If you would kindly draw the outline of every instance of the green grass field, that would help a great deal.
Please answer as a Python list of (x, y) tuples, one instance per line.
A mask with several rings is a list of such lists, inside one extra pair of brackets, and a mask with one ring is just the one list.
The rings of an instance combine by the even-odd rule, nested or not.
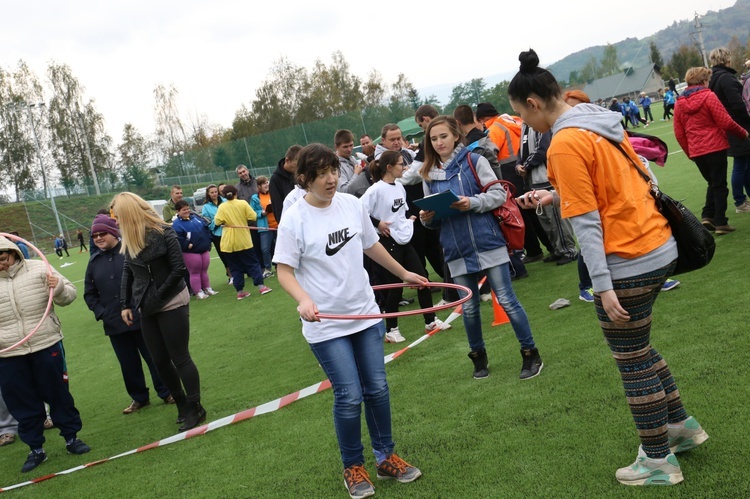
[[(394, 438), (400, 455), (422, 469), (424, 476), (410, 485), (376, 481), (377, 497), (508, 497), (748, 497), (750, 493), (750, 451), (746, 445), (750, 394), (747, 322), (748, 299), (743, 268), (750, 260), (750, 215), (735, 215), (731, 209), (728, 216), (738, 232), (717, 238), (717, 256), (708, 268), (680, 277), (681, 287), (660, 296), (654, 312), (653, 342), (670, 364), (688, 411), (696, 416), (712, 438), (701, 447), (679, 456), (685, 478), (683, 484), (665, 489), (628, 488), (615, 482), (614, 471), (633, 462), (639, 444), (616, 368), (597, 323), (592, 305), (578, 300), (576, 265), (529, 264), (530, 277), (513, 286), (527, 311), (546, 368), (539, 377), (521, 383), (519, 346), (509, 325), (491, 327), (491, 304), (482, 305), (491, 374), (487, 380), (474, 381), (464, 329), (460, 318), (451, 330), (439, 333), (388, 365), (393, 410)], [(331, 416), (332, 394), (330, 389), (271, 413), (182, 442), (130, 456), (10, 492), (19, 497), (346, 497)], [(237, 302), (217, 259), (209, 268), (218, 296), (191, 303), (191, 351), (201, 373), (203, 401), (211, 421), (254, 407), (325, 379), (302, 336), (294, 304), (272, 277), (273, 293)], [(88, 258), (75, 252), (66, 260), (50, 260), (79, 289), (79, 298), (69, 307), (57, 309), (63, 324), (71, 389), (85, 425), (80, 435), (93, 449), (85, 456), (67, 455), (56, 430), (46, 432), (49, 460), (27, 475), (19, 472), (29, 449), (19, 441), (0, 450), (0, 488), (126, 452), (174, 434), (176, 408), (157, 403), (129, 416), (120, 413), (129, 402), (112, 348), (83, 301), (83, 276)], [(665, 169), (654, 167), (663, 190), (699, 212), (706, 187), (697, 170), (676, 145), (670, 123), (657, 122), (644, 131), (664, 138), (673, 150)], [(401, 332), (412, 342), (422, 334), (421, 316), (401, 320)], [(547, 306), (561, 296), (572, 301), (571, 307), (551, 312)], [(366, 451), (368, 469), (374, 474), (373, 455)], [(397, 348), (386, 344), (387, 353)]]

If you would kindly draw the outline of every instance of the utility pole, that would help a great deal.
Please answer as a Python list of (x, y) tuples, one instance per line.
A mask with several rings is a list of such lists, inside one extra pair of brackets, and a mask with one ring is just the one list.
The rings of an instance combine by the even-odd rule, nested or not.
[(61, 224), (55, 201), (54, 193), (50, 184), (47, 178), (46, 171), (44, 166), (41, 152), (41, 148), (36, 130), (32, 112), (31, 111), (31, 107), (39, 107), (41, 108), (45, 106), (44, 102), (32, 104), (20, 103), (25, 107), (30, 121), (35, 141), (37, 155), (44, 182), (49, 194), (52, 208), (58, 228), (58, 234), (63, 234), (62, 224)]
[(707, 69), (709, 67), (707, 55), (705, 49), (702, 31), (702, 25), (699, 17), (696, 11), (695, 15), (695, 19), (694, 23), (697, 30), (698, 36), (698, 47), (703, 59), (704, 65)]
[(88, 140), (83, 120), (81, 116), (80, 112), (76, 111), (77, 116), (81, 129), (84, 141), (85, 146), (85, 150), (87, 157), (89, 163), (90, 169), (94, 183), (96, 194), (99, 195), (101, 194), (97, 176), (92, 159)]

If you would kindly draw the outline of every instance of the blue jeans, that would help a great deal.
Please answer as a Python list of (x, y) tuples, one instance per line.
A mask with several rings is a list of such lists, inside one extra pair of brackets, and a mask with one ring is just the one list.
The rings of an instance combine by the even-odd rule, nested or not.
[(275, 236), (275, 232), (269, 231), (260, 231), (259, 237), (260, 235), (261, 248), (263, 256), (263, 265), (262, 265), (265, 270), (271, 270), (272, 266), (272, 257), (271, 250), (274, 240)]
[[(499, 302), (508, 316), (515, 334), (523, 349), (535, 348), (528, 317), (525, 311), (516, 296), (512, 288), (510, 272), (508, 262), (498, 266), (486, 269), (487, 279)], [(470, 347), (473, 352), (484, 348), (480, 310), (480, 300), (478, 290), (478, 273), (453, 276), (455, 283), (469, 288), (472, 292), (472, 298), (463, 304), (463, 319)], [(459, 290), (462, 299), (467, 294)]]
[(734, 156), (732, 175), (731, 173), (731, 184), (735, 207), (743, 204), (747, 198), (746, 194), (750, 194), (750, 155)]
[(344, 468), (364, 463), (363, 446), (361, 440), (361, 407), (364, 400), (366, 421), (375, 458), (380, 462), (393, 452), (394, 445), (391, 430), (391, 415), (389, 391), (385, 373), (383, 340), (385, 333), (384, 322), (380, 323), (350, 335), (318, 343), (310, 343), (310, 348), (331, 382), (334, 394), (333, 417), (342, 460)]

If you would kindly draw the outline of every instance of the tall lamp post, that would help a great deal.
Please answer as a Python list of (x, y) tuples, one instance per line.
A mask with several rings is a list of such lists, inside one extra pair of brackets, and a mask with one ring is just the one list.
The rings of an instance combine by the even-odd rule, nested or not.
[(173, 153), (173, 156), (178, 159), (178, 163), (180, 168), (180, 174), (186, 174), (186, 172), (184, 166), (184, 151), (177, 151)]
[(46, 174), (41, 152), (41, 148), (35, 126), (33, 115), (31, 108), (36, 107), (41, 108), (45, 107), (45, 103), (41, 102), (29, 104), (23, 102), (15, 104), (17, 106), (21, 106), (26, 109), (30, 122), (35, 141), (36, 150), (40, 167), (42, 174), (44, 183), (51, 201), (51, 205), (56, 221), (58, 228), (58, 234), (63, 234), (63, 231), (56, 205), (55, 200), (54, 193)]

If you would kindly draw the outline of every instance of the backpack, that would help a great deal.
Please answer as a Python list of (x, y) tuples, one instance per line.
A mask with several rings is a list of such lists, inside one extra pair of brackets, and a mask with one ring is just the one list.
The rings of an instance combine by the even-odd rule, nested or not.
[(482, 186), (471, 159), (472, 152), (467, 155), (468, 164), (482, 192), (486, 192), (492, 185), (501, 184), (506, 191), (506, 200), (504, 204), (493, 210), (493, 214), (497, 219), (504, 237), (507, 246), (510, 251), (522, 250), (524, 246), (525, 236), (525, 225), (519, 208), (515, 201), (515, 188), (512, 183), (504, 180), (494, 180), (483, 186)]

